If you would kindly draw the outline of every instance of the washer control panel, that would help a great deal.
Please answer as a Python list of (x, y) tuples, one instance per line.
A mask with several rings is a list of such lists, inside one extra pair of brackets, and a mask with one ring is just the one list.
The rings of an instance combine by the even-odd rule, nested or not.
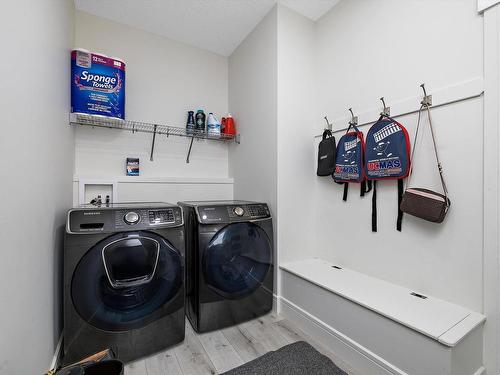
[(261, 203), (254, 204), (229, 205), (225, 206), (197, 206), (199, 221), (202, 223), (226, 223), (264, 219), (271, 217), (267, 204)]
[(175, 213), (173, 209), (167, 209), (163, 210), (149, 210), (148, 215), (150, 225), (165, 224), (170, 224), (175, 223), (176, 219), (175, 217)]
[(136, 207), (129, 207), (117, 209), (108, 208), (98, 209), (76, 209), (69, 212), (68, 217), (67, 231), (71, 233), (85, 233), (108, 232), (135, 230), (142, 230), (162, 228), (175, 227), (183, 225), (182, 208), (174, 206), (169, 206), (165, 207), (154, 207), (150, 208)]

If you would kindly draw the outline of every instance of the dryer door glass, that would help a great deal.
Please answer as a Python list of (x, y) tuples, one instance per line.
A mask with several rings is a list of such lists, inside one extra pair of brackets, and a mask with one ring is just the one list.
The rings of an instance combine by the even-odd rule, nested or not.
[(182, 291), (183, 271), (182, 256), (169, 242), (159, 235), (149, 232), (140, 231), (136, 232), (121, 233), (108, 237), (91, 248), (79, 262), (73, 275), (71, 290), (73, 303), (80, 316), (87, 322), (98, 328), (109, 331), (119, 331), (139, 328), (167, 313), (169, 306), (176, 310), (177, 306), (170, 306), (175, 297)]
[(204, 277), (208, 285), (219, 294), (226, 298), (237, 299), (248, 295), (262, 285), (272, 265), (272, 245), (265, 231), (254, 223), (235, 223), (225, 227), (218, 232), (208, 244), (203, 254), (202, 263)]

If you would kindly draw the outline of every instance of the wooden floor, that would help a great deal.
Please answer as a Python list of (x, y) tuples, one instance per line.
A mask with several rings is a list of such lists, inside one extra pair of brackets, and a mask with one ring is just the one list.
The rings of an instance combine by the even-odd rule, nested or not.
[(307, 341), (319, 351), (329, 357), (340, 367), (350, 374), (354, 374), (345, 364), (326, 349), (314, 341), (303, 332), (292, 325), (289, 321), (270, 314), (252, 321), (221, 330), (203, 334), (196, 334), (190, 325), (186, 321), (186, 336), (184, 342), (161, 353), (128, 364), (125, 371), (125, 375), (194, 375), (219, 374), (241, 365), (262, 355), (286, 345), (300, 340)]

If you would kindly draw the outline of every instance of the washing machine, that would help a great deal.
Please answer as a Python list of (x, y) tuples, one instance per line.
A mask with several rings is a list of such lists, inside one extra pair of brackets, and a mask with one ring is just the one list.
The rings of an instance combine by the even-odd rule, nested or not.
[(185, 242), (182, 210), (179, 206), (165, 203), (111, 204), (106, 207), (84, 206), (70, 210), (68, 214), (64, 247), (64, 356), (63, 363), (67, 364), (106, 348), (111, 348), (122, 361), (127, 362), (158, 351), (183, 341), (185, 332)]
[(247, 201), (206, 201), (196, 202), (178, 202), (183, 209), (186, 230), (187, 284), (186, 314), (194, 329), (200, 333), (219, 329), (237, 324), (260, 316), (272, 310), (273, 296), (273, 232), (271, 215), (267, 204)]

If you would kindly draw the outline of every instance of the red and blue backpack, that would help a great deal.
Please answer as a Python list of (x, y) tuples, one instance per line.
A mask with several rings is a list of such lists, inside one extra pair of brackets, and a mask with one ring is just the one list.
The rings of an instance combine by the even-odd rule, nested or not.
[[(335, 169), (332, 175), (333, 180), (340, 184), (344, 184), (344, 189), (343, 200), (347, 201), (348, 184), (352, 182), (355, 183), (361, 183), (361, 196), (364, 196), (365, 192), (367, 192), (366, 187), (365, 162), (365, 145), (363, 133), (359, 130), (355, 124), (350, 123), (346, 132), (339, 140), (337, 146)], [(355, 130), (350, 132), (351, 127)]]
[(409, 175), (410, 169), (410, 142), (408, 133), (405, 127), (394, 119), (385, 115), (381, 115), (377, 122), (369, 129), (366, 139), (365, 156), (366, 160), (365, 169), (366, 179), (373, 182), (372, 211), (372, 231), (377, 232), (377, 208), (376, 201), (377, 197), (376, 184), (378, 180), (398, 180), (398, 207), (397, 230), (401, 231), (402, 220), (403, 212), (399, 209), (403, 193), (403, 180)]

